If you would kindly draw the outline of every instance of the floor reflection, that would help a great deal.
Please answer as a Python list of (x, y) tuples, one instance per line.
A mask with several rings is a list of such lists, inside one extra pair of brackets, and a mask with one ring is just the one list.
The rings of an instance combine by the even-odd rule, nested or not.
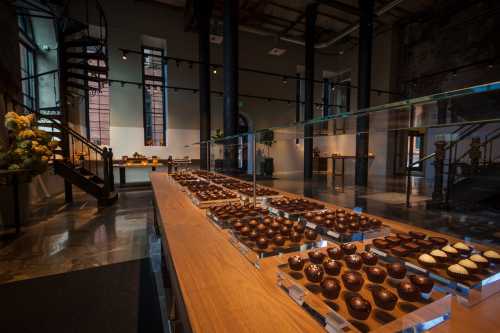
[(97, 208), (96, 201), (81, 192), (75, 192), (75, 203), (66, 206), (62, 195), (36, 207), (28, 225), (23, 227), (21, 235), (14, 237), (10, 231), (0, 231), (0, 283), (4, 283), (105, 265), (142, 258), (148, 256), (148, 235), (151, 229), (152, 217), (151, 190), (122, 192), (117, 204), (112, 207)]

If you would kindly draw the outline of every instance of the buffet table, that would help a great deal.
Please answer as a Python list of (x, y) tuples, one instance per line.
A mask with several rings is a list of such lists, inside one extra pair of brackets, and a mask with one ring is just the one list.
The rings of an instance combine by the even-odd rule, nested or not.
[[(259, 263), (260, 269), (255, 268), (230, 241), (231, 235), (208, 221), (205, 211), (196, 207), (183, 190), (165, 173), (150, 173), (155, 201), (155, 220), (162, 239), (163, 252), (168, 274), (168, 283), (172, 291), (172, 296), (175, 311), (169, 310), (171, 319), (181, 325), (184, 332), (325, 332), (324, 328), (289, 297), (277, 284), (278, 266), (285, 263), (289, 254), (262, 259)], [(472, 307), (462, 306), (453, 296), (451, 305), (452, 311), (451, 319), (433, 328), (432, 332), (466, 332), (495, 331), (499, 323), (496, 307), (500, 305), (500, 294), (496, 294)], [(410, 231), (410, 226), (381, 218), (384, 224), (401, 231)], [(424, 232), (429, 235), (443, 236), (437, 233), (411, 226), (411, 230)], [(334, 205), (326, 204), (327, 208), (339, 208)], [(290, 197), (299, 196), (278, 191)]]

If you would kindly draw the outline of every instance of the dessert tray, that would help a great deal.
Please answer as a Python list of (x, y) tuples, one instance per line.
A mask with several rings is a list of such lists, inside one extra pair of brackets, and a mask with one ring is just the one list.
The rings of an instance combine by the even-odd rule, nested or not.
[[(349, 268), (346, 259), (353, 256), (340, 253), (341, 259), (331, 259), (324, 249), (309, 251), (308, 255), (302, 254), (289, 257), (288, 263), (280, 265), (277, 280), (278, 285), (287, 292), (292, 299), (323, 325), (328, 332), (343, 332), (351, 330), (357, 332), (397, 332), (404, 331), (419, 332), (427, 330), (447, 320), (451, 312), (451, 295), (438, 290), (431, 279), (407, 272), (402, 264), (403, 270), (397, 272), (401, 279), (392, 278), (389, 272), (389, 263), (379, 259), (371, 266), (362, 261), (361, 267), (357, 261), (358, 269), (352, 269), (352, 259)], [(377, 280), (372, 276), (368, 276), (368, 269), (385, 272), (379, 275)], [(325, 256), (322, 260), (315, 252), (320, 252)], [(298, 263), (297, 256), (303, 259)], [(330, 264), (333, 260), (337, 264)]]
[(301, 216), (308, 212), (319, 212), (324, 210), (325, 206), (316, 202), (305, 199), (297, 199), (286, 197), (281, 198), (268, 200), (262, 203), (267, 206), (270, 212), (278, 216), (281, 216), (287, 219), (296, 220)]
[(500, 264), (498, 259), (484, 257), (487, 253), (498, 253), (483, 247), (476, 248), (466, 242), (452, 242), (448, 239), (441, 237), (428, 237), (424, 234), (417, 232), (407, 234), (401, 233), (372, 240), (366, 244), (366, 250), (385, 258), (401, 260), (411, 270), (428, 276), (444, 286), (443, 290), (455, 293), (461, 303), (471, 306), (500, 291)]
[(382, 223), (379, 219), (369, 217), (365, 215), (339, 208), (335, 210), (325, 210), (317, 212), (308, 212), (299, 217), (299, 221), (303, 221), (306, 225), (306, 227), (315, 230), (329, 240), (341, 243), (345, 242), (358, 241), (385, 236), (390, 233), (390, 228)]
[(206, 210), (206, 214), (210, 221), (214, 223), (223, 229), (231, 228), (232, 226), (231, 222), (238, 220), (241, 221), (247, 222), (252, 219), (256, 219), (260, 221), (262, 217), (269, 215), (269, 211), (265, 208), (258, 206), (254, 207), (253, 205), (243, 204), (238, 202), (228, 204), (215, 207), (211, 207)]

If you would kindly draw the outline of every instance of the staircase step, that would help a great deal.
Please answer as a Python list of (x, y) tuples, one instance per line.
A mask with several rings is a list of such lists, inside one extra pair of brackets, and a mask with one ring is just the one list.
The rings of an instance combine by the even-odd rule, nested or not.
[(96, 66), (90, 65), (83, 63), (71, 63), (67, 62), (65, 66), (66, 69), (74, 69), (85, 70), (89, 72), (93, 72), (97, 73), (106, 74), (108, 73), (108, 67)]
[(88, 60), (92, 59), (99, 60), (106, 60), (106, 55), (101, 52), (96, 53), (80, 52), (66, 52), (65, 55), (67, 59), (84, 59)]
[(86, 36), (81, 38), (69, 40), (63, 42), (64, 48), (77, 47), (78, 47), (99, 46), (104, 44), (103, 40), (96, 38)]
[(71, 72), (66, 72), (66, 74), (69, 80), (70, 79), (87, 80), (93, 82), (106, 82), (107, 80), (107, 79), (90, 76), (85, 75), (83, 74)]

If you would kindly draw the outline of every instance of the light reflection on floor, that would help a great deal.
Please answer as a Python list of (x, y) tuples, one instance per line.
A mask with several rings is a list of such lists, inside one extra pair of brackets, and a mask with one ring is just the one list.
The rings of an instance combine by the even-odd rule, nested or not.
[(151, 201), (152, 195), (150, 190), (145, 191), (121, 192), (119, 201), (115, 206), (98, 209), (95, 200), (80, 192), (75, 192), (75, 202), (65, 208), (62, 196), (55, 199), (50, 200), (49, 204), (41, 204), (38, 208), (27, 226), (23, 227), (21, 235), (17, 237), (13, 236), (10, 230), (0, 231), (0, 283), (9, 282), (83, 269), (143, 258), (148, 255), (148, 235), (151, 229), (152, 214)]

